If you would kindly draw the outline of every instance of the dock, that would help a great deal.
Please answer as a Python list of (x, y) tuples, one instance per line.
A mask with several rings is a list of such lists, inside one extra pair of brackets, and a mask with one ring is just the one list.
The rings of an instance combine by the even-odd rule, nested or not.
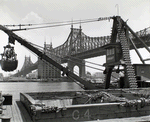
[[(14, 100), (12, 105), (3, 105), (3, 110), (4, 108), (2, 115), (3, 116), (4, 114), (4, 117), (8, 117), (9, 118), (10, 116), (10, 122), (33, 122), (30, 117), (27, 111), (23, 105), (19, 100)], [(1, 121), (2, 122), (2, 118)]]

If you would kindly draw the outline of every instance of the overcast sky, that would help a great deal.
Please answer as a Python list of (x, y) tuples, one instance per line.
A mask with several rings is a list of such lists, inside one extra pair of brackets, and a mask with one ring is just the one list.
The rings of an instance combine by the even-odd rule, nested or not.
[[(141, 30), (150, 26), (150, 0), (0, 0), (0, 24), (4, 25), (7, 24), (23, 24), (46, 23), (55, 22), (70, 21), (75, 20), (90, 19), (102, 17), (108, 17), (116, 15), (120, 15), (125, 21), (128, 19), (128, 25), (135, 31)], [(18, 34), (29, 41), (38, 45), (43, 46), (45, 41), (48, 43), (52, 42), (54, 48), (62, 44), (66, 41), (68, 36), (70, 32), (70, 25), (66, 26), (51, 28), (42, 29), (16, 32)], [(111, 31), (112, 23), (113, 22), (106, 21), (102, 22), (97, 22), (93, 23), (81, 24), (84, 33), (89, 36), (98, 37), (103, 36), (110, 35)], [(19, 64), (17, 70), (15, 71), (20, 70), (24, 62), (25, 55), (30, 56), (33, 62), (37, 61), (37, 58), (29, 51), (25, 48), (20, 45), (21, 44), (16, 43), (15, 50), (18, 56)], [(0, 39), (1, 39), (0, 50), (1, 54), (3, 52), (3, 48), (7, 43), (7, 35), (0, 31)], [(91, 59), (87, 60), (102, 64), (105, 63), (105, 58), (101, 57)], [(92, 72), (97, 72), (90, 69), (86, 69)], [(80, 25), (74, 25), (77, 29)], [(148, 53), (146, 56), (150, 56)], [(137, 59), (135, 62), (140, 60)], [(136, 59), (138, 57), (133, 58)], [(0, 68), (1, 73), (2, 72)]]

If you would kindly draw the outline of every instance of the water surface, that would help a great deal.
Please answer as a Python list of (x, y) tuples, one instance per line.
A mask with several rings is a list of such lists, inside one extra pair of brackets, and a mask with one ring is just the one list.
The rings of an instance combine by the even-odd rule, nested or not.
[(77, 84), (70, 82), (0, 82), (0, 91), (2, 91), (2, 94), (11, 94), (13, 95), (13, 99), (18, 99), (20, 98), (19, 94), (21, 93), (19, 92), (44, 92), (59, 91), (73, 91), (82, 90)]

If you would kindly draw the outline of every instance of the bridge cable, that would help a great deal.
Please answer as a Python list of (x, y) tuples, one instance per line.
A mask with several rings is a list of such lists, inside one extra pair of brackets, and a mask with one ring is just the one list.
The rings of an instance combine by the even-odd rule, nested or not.
[[(101, 71), (105, 71), (103, 69), (99, 69), (88, 65), (84, 65), (86, 66), (90, 68), (96, 69)], [(51, 53), (53, 55), (57, 57), (61, 58), (63, 57), (60, 57), (56, 55)], [(73, 62), (75, 62), (75, 61), (71, 59), (70, 61)], [(76, 62), (78, 64), (82, 64), (83, 65), (82, 63)], [(66, 59), (66, 58), (62, 58), (64, 59)], [(48, 53), (50, 53), (49, 51)], [(86, 61), (85, 60), (85, 62), (86, 62)], [(96, 64), (96, 63), (95, 62), (95, 64)]]
[[(104, 71), (104, 69), (96, 68), (88, 65), (84, 65), (87, 67), (98, 70), (103, 71)], [(71, 60), (69, 61), (74, 62), (78, 64), (83, 65), (83, 64), (75, 61), (71, 59)], [(116, 79), (119, 79), (117, 77), (112, 74), (112, 77)], [(47, 53), (50, 53), (55, 56), (59, 57), (59, 56), (56, 55), (50, 52)], [(60, 57), (60, 58), (61, 58), (62, 57)], [(86, 61), (85, 60), (85, 62), (86, 62)], [(96, 63), (95, 62), (95, 64), (96, 64)], [(97, 65), (98, 65), (98, 64), (97, 63)]]
[[(84, 66), (86, 66), (90, 68), (91, 68), (98, 70), (103, 71), (105, 70), (97, 68), (87, 65)], [(63, 58), (56, 55), (49, 52), (47, 52), (57, 57), (61, 58)], [(77, 62), (75, 63), (83, 65), (82, 63)], [(71, 59), (70, 61), (73, 62), (75, 62), (75, 61)], [(65, 57), (64, 59), (66, 59)]]
[[(99, 66), (105, 67), (105, 66), (95, 63), (89, 61), (85, 61), (85, 62)], [(82, 61), (80, 60), (83, 60), (76, 57), (70, 56), (69, 56), (68, 57)], [(66, 59), (68, 58), (63, 58)], [(72, 60), (72, 59), (71, 58), (71, 60)]]

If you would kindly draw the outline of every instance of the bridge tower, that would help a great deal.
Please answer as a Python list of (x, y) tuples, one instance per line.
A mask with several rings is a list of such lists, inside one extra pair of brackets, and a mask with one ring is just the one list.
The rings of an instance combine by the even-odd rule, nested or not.
[(33, 64), (32, 60), (31, 62), (31, 57), (29, 56), (30, 57), (25, 56), (25, 58), (23, 66), (21, 70), (22, 71), (26, 69), (27, 68), (31, 67)]
[(73, 58), (71, 59), (72, 58), (68, 59), (68, 63), (67, 61), (69, 70), (73, 72), (74, 67), (77, 66), (79, 67), (79, 76), (81, 77), (85, 77), (85, 60), (81, 59), (83, 60)]
[(19, 72), (14, 75), (15, 76), (22, 76), (20, 75), (25, 76), (27, 76), (25, 75), (31, 71), (31, 67), (34, 65), (32, 61), (31, 62), (31, 57), (29, 56), (30, 57), (25, 56), (25, 58), (23, 66)]
[[(70, 46), (69, 51), (68, 56), (69, 54), (68, 63), (67, 61), (69, 70), (73, 72), (74, 67), (77, 66), (79, 67), (79, 76), (81, 77), (85, 77), (85, 60), (83, 59), (79, 59), (74, 57), (74, 58), (70, 56), (75, 52), (73, 51), (77, 50), (79, 51), (80, 49), (81, 53), (83, 49), (82, 45), (83, 47), (82, 40), (82, 35), (81, 35), (82, 33), (81, 24), (79, 29), (73, 28), (73, 25), (71, 25), (70, 42), (69, 40), (70, 44), (69, 44)], [(74, 44), (74, 42), (78, 42), (78, 44)]]
[[(53, 65), (46, 62), (47, 61), (41, 60), (39, 57), (38, 60), (38, 78), (44, 79), (53, 78), (59, 78), (61, 77), (61, 73), (59, 69), (58, 69), (54, 66)], [(43, 52), (48, 56), (54, 60), (58, 63), (60, 63), (60, 57), (59, 59), (56, 55), (52, 54), (54, 53), (53, 50), (52, 43), (48, 44), (47, 45), (45, 41), (44, 48)]]

